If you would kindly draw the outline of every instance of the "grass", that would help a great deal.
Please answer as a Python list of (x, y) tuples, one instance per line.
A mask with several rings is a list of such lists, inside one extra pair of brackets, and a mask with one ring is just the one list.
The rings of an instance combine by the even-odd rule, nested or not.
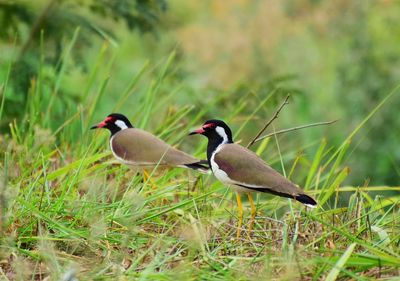
[[(151, 174), (154, 190), (149, 182), (143, 182), (142, 176), (116, 163), (111, 156), (107, 144), (108, 133), (88, 131), (89, 126), (97, 121), (96, 106), (104, 101), (108, 82), (112, 77), (112, 62), (106, 64), (106, 75), (100, 76), (99, 70), (105, 60), (106, 45), (98, 56), (84, 89), (81, 106), (68, 107), (61, 123), (52, 122), (56, 117), (53, 110), (45, 110), (47, 103), (39, 94), (49, 91), (49, 100), (54, 107), (62, 107), (64, 102), (58, 90), (63, 80), (65, 61), (60, 62), (62, 71), (53, 80), (53, 87), (45, 88), (44, 74), (40, 73), (36, 81), (32, 81), (25, 120), (10, 123), (10, 136), (4, 136), (0, 182), (1, 215), (0, 274), (2, 280), (42, 280), (49, 276), (51, 280), (96, 280), (253, 280), (259, 278), (266, 280), (385, 280), (398, 277), (400, 264), (399, 194), (389, 193), (399, 187), (342, 186), (350, 170), (345, 163), (353, 137), (399, 88), (389, 94), (338, 147), (332, 147), (326, 138), (303, 147), (289, 148), (284, 146), (284, 138), (279, 137), (266, 139), (251, 148), (279, 170), (281, 165), (288, 176), (319, 200), (319, 208), (310, 210), (286, 199), (258, 194), (256, 201), (258, 213), (253, 231), (248, 233), (249, 204), (245, 203), (245, 221), (241, 239), (236, 239), (236, 205), (233, 193), (209, 176), (181, 169), (177, 169)], [(190, 129), (204, 121), (208, 111), (191, 106), (178, 108), (168, 105), (173, 95), (179, 94), (179, 87), (169, 89), (168, 95), (160, 92), (174, 64), (174, 52), (161, 66), (150, 69), (147, 62), (108, 109), (118, 111), (131, 96), (144, 76), (151, 77), (146, 91), (139, 91), (135, 99), (143, 101), (128, 113), (134, 124), (153, 132), (172, 144), (181, 146), (198, 157), (205, 157), (205, 139), (186, 137)], [(241, 117), (241, 128), (233, 121), (245, 109), (247, 96), (237, 101), (234, 111), (226, 112), (225, 120), (236, 128), (237, 139), (241, 138), (240, 134), (264, 106), (274, 110), (267, 100), (278, 92), (272, 91), (251, 114)], [(152, 127), (151, 118), (162, 115), (162, 122)], [(224, 93), (209, 106), (216, 106), (228, 93)], [(67, 61), (69, 51), (74, 43), (73, 39), (62, 58)]]

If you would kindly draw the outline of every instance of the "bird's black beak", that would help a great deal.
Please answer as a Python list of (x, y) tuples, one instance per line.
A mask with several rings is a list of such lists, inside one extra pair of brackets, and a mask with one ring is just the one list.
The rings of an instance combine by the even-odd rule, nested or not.
[(98, 127), (98, 125), (92, 125), (94, 126), (90, 127), (91, 130), (99, 128)]

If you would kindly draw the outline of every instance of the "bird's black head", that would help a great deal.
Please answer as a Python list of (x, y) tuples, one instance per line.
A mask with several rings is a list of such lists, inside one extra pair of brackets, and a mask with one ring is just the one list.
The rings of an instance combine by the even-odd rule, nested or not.
[(226, 123), (221, 120), (212, 119), (205, 122), (202, 127), (190, 133), (190, 135), (197, 134), (202, 134), (208, 138), (207, 155), (208, 161), (211, 166), (210, 160), (213, 154), (218, 148), (220, 145), (228, 143), (233, 143), (232, 134), (231, 130)]
[(90, 129), (104, 128), (108, 129), (111, 133), (111, 135), (113, 135), (118, 132), (125, 129), (129, 128), (133, 128), (132, 124), (130, 122), (127, 117), (122, 114), (116, 113), (112, 113), (107, 116), (104, 120), (96, 125), (92, 126)]
[(221, 143), (233, 143), (232, 134), (232, 133), (229, 127), (224, 121), (215, 119), (213, 119), (205, 122), (201, 128), (190, 133), (190, 135), (197, 134), (201, 134), (205, 136), (211, 141)]

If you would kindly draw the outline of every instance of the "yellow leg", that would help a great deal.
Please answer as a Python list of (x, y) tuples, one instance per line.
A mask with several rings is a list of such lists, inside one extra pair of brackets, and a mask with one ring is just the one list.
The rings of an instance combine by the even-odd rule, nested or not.
[(143, 179), (144, 183), (149, 179), (149, 175), (147, 171), (144, 169), (143, 170)]
[(156, 187), (154, 183), (151, 179), (150, 176), (146, 170), (147, 169), (143, 169), (143, 179), (145, 184), (148, 180), (150, 184), (151, 184), (152, 188), (153, 191)]
[(250, 236), (253, 227), (256, 214), (256, 207), (253, 200), (251, 193), (247, 193), (249, 202), (251, 207), (251, 218), (248, 231), (248, 232)]
[(239, 218), (237, 229), (237, 238), (241, 237), (240, 236), (241, 230), (243, 219), (243, 208), (240, 195), (239, 193), (236, 193), (236, 196), (238, 208), (238, 220)]

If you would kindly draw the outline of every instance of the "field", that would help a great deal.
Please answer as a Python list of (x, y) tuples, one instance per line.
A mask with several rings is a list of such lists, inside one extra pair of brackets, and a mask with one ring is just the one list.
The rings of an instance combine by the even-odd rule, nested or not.
[[(27, 76), (28, 68), (21, 68), (21, 50), (25, 50), (18, 39), (2, 41), (0, 108), (0, 232), (0, 280), (311, 280), (400, 280), (400, 188), (398, 184), (399, 166), (397, 158), (395, 129), (400, 87), (398, 83), (387, 83), (374, 98), (360, 97), (365, 111), (354, 105), (342, 106), (323, 86), (330, 76), (326, 72), (321, 85), (305, 83), (306, 90), (300, 89), (291, 74), (275, 75), (261, 67), (272, 78), (265, 82), (260, 74), (253, 82), (246, 79), (256, 72), (246, 69), (246, 56), (231, 65), (219, 64), (220, 73), (211, 68), (192, 69), (208, 61), (206, 53), (202, 62), (190, 61), (198, 46), (184, 40), (180, 45), (172, 44), (172, 33), (178, 32), (183, 40), (196, 28), (187, 24), (185, 12), (199, 9), (201, 17), (206, 17), (205, 6), (177, 1), (160, 20), (166, 24), (158, 40), (141, 33), (132, 34), (118, 22), (109, 25), (119, 37), (128, 36), (120, 42), (99, 32), (103, 37), (84, 47), (82, 39), (92, 38), (79, 25), (61, 39), (61, 52), (55, 63), (50, 60), (51, 33), (38, 32), (37, 49), (28, 54), (35, 59), (35, 73)], [(243, 195), (245, 211), (241, 238), (236, 238), (237, 215), (235, 193), (215, 179), (212, 174), (203, 174), (185, 169), (149, 170), (150, 178), (144, 179), (142, 173), (128, 169), (115, 160), (108, 147), (109, 133), (105, 130), (88, 130), (112, 111), (127, 114), (134, 126), (151, 132), (170, 144), (202, 159), (206, 157), (206, 138), (187, 134), (209, 118), (221, 118), (231, 125), (236, 143), (247, 145), (273, 116), (288, 94), (289, 102), (263, 134), (271, 134), (250, 148), (277, 170), (299, 185), (318, 201), (317, 209), (304, 208), (300, 203), (266, 194), (256, 195), (257, 214), (254, 228), (249, 232), (250, 205)], [(337, 119), (335, 123), (275, 134), (279, 130)], [(217, 5), (212, 11), (223, 20), (223, 10)], [(386, 16), (386, 12), (377, 8), (372, 16)], [(237, 75), (233, 65), (247, 70)], [(383, 30), (382, 26), (375, 22), (373, 30)], [(218, 43), (213, 47), (208, 52), (219, 52)], [(316, 94), (316, 90), (327, 91), (325, 96)], [(373, 139), (386, 139), (369, 146)], [(174, 24), (186, 27), (176, 31)], [(284, 62), (280, 67), (289, 74)]]

